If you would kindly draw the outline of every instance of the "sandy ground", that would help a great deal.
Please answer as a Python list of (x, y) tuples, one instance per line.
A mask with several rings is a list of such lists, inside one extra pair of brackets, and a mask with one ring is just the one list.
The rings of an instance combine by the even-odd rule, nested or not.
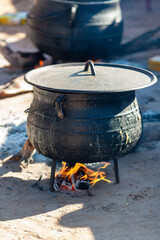
[[(137, 91), (137, 96), (145, 117), (144, 124), (144, 133), (141, 142), (135, 152), (129, 154), (119, 160), (120, 184), (114, 184), (114, 174), (112, 166), (108, 166), (107, 173), (108, 179), (113, 180), (113, 183), (100, 182), (93, 187), (92, 191), (95, 196), (89, 197), (85, 191), (76, 193), (72, 192), (59, 192), (51, 193), (48, 189), (50, 170), (50, 159), (45, 160), (39, 155), (35, 155), (35, 162), (24, 169), (20, 170), (18, 163), (4, 165), (0, 164), (0, 240), (34, 240), (38, 239), (49, 240), (67, 240), (72, 239), (76, 240), (80, 239), (93, 240), (160, 240), (160, 175), (159, 164), (160, 156), (159, 152), (160, 146), (160, 125), (159, 120), (160, 84), (159, 82), (152, 87), (143, 90)], [(125, 21), (123, 42), (159, 25), (160, 1), (152, 1), (152, 12), (147, 12), (145, 8), (145, 1), (125, 0), (121, 3)], [(24, 95), (0, 100), (0, 110), (1, 122), (0, 127), (4, 132), (13, 118), (13, 123), (10, 127), (9, 133), (4, 140), (3, 145), (0, 150), (1, 160), (12, 152), (18, 151), (16, 147), (7, 144), (10, 135), (16, 132), (18, 148), (23, 145), (19, 138), (21, 133), (16, 131), (15, 122), (18, 121), (24, 124), (27, 116), (23, 111), (29, 107), (33, 97), (32, 92)], [(26, 49), (33, 49), (32, 44), (25, 37), (25, 27), (12, 27), (0, 26), (0, 38), (4, 38), (11, 42), (18, 42), (12, 46), (23, 49), (24, 44)], [(19, 0), (1, 0), (0, 14), (7, 12), (24, 11), (28, 10), (32, 1)], [(156, 50), (139, 53), (120, 59), (120, 61), (147, 68), (148, 58), (157, 54), (160, 54), (160, 50)], [(7, 82), (12, 78), (23, 74), (22, 70), (8, 68), (9, 63), (0, 55), (0, 84)], [(39, 185), (43, 187), (43, 191), (31, 186), (42, 174), (42, 179)], [(22, 140), (26, 137), (25, 127)], [(159, 79), (160, 74), (156, 73)]]

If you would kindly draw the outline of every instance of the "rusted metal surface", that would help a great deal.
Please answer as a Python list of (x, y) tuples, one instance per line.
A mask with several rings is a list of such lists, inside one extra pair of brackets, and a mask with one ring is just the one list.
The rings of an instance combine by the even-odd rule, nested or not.
[(27, 123), (27, 133), (30, 140), (34, 147), (42, 154), (50, 158), (72, 163), (80, 162), (84, 163), (91, 162), (107, 161), (118, 158), (122, 156), (133, 149), (141, 136), (142, 128), (141, 117), (138, 104), (135, 95), (135, 91), (119, 93), (93, 94), (67, 94), (63, 95), (64, 100), (62, 108), (65, 117), (61, 118), (57, 115), (57, 111), (54, 105), (54, 101), (62, 94), (47, 91), (34, 87), (34, 98), (29, 111)]

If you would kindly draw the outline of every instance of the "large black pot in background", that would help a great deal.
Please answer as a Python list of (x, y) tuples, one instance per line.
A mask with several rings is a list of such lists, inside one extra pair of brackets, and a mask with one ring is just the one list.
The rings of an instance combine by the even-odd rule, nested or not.
[(76, 61), (85, 61), (89, 59), (107, 58), (111, 56), (116, 50), (121, 42), (123, 25), (120, 4), (120, 0), (90, 1), (85, 1), (49, 0), (35, 0), (32, 8), (28, 16), (28, 24), (27, 22), (28, 35), (34, 44), (43, 52), (50, 54), (56, 59)]

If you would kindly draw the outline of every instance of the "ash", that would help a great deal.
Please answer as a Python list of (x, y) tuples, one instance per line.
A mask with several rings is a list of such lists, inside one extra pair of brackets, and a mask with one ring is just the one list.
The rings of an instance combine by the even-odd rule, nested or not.
[(16, 153), (23, 147), (23, 145), (27, 138), (26, 129), (26, 116), (14, 114), (9, 114), (9, 115), (1, 119), (0, 130), (0, 137), (1, 135), (0, 142), (0, 158), (3, 158)]

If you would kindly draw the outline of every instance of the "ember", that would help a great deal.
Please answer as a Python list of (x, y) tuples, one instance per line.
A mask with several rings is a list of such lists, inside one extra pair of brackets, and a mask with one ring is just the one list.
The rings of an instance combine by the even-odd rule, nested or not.
[(74, 165), (68, 165), (64, 162), (62, 162), (62, 169), (57, 173), (55, 177), (54, 188), (57, 192), (60, 189), (74, 190), (87, 189), (90, 187), (94, 186), (97, 182), (102, 180), (111, 183), (111, 181), (106, 178), (106, 174), (105, 172), (100, 170), (101, 169), (105, 169), (111, 163), (104, 163), (104, 166), (100, 167), (97, 172), (94, 171), (88, 168), (83, 164), (81, 163), (77, 163), (73, 166)]
[(44, 66), (44, 61), (43, 60), (39, 60), (39, 63), (33, 67), (36, 69), (41, 67)]

